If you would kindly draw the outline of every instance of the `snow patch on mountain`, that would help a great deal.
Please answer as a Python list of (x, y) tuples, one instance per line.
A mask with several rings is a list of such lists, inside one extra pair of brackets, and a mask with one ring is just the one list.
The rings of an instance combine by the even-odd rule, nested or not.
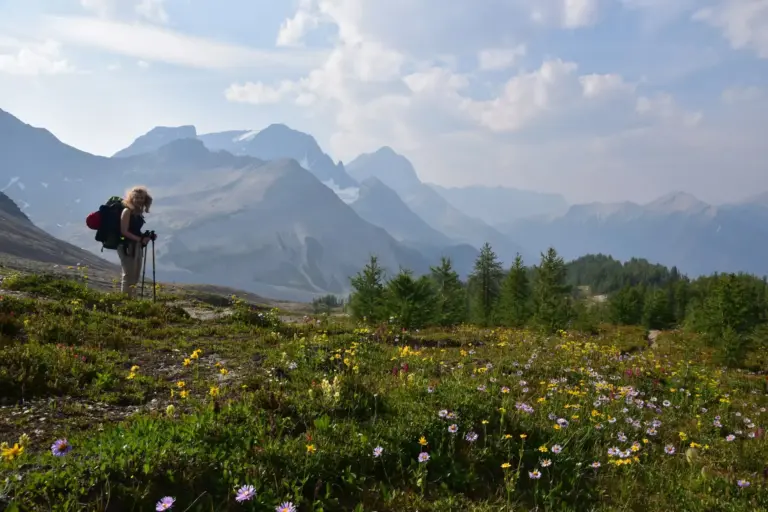
[(351, 204), (358, 200), (360, 193), (360, 188), (356, 187), (340, 188), (333, 179), (332, 179), (321, 182), (326, 186), (332, 190), (341, 200), (347, 204)]

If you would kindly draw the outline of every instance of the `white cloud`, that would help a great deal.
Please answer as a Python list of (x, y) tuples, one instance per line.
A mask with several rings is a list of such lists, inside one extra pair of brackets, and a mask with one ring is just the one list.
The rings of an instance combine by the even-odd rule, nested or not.
[(148, 20), (158, 23), (164, 24), (168, 22), (168, 15), (164, 8), (163, 4), (164, 0), (141, 0), (141, 2), (137, 5), (135, 9), (137, 13)]
[(579, 67), (574, 63), (558, 59), (544, 62), (538, 70), (513, 77), (505, 85), (501, 94), (492, 100), (470, 102), (468, 108), (480, 124), (494, 131), (513, 131), (518, 130), (539, 116), (552, 111), (561, 103), (568, 100), (571, 91), (567, 86), (568, 80)]
[(45, 75), (53, 75), (73, 72), (74, 68), (61, 54), (61, 45), (57, 41), (49, 40), (41, 42), (24, 42), (9, 38), (0, 38), (0, 73), (6, 73), (14, 75), (32, 76)]
[(716, 5), (698, 10), (693, 16), (694, 20), (704, 22), (720, 30), (734, 49), (752, 49), (760, 58), (768, 59), (768, 0), (718, 0)]
[(255, 68), (294, 68), (305, 69), (316, 65), (324, 57), (322, 52), (303, 50), (299, 52), (293, 51), (266, 51), (187, 35), (164, 28), (145, 24), (128, 23), (85, 17), (47, 17), (44, 23), (44, 31), (66, 42), (94, 48), (147, 61), (161, 62), (203, 69)]
[(281, 24), (276, 43), (277, 46), (301, 46), (303, 37), (311, 30), (317, 26), (319, 22), (318, 14), (313, 11), (313, 0), (301, 0), (299, 8), (293, 17), (287, 19)]
[(537, 23), (546, 24), (551, 24), (566, 28), (573, 29), (585, 27), (592, 25), (597, 22), (601, 0), (523, 0), (528, 9), (531, 20)]
[(592, 25), (596, 20), (598, 12), (598, 0), (563, 0), (562, 11), (562, 23), (564, 27), (571, 28), (575, 28)]
[(525, 56), (527, 51), (526, 45), (521, 44), (514, 47), (508, 48), (490, 48), (482, 50), (478, 53), (478, 66), (481, 71), (488, 71), (502, 70), (513, 66), (517, 62), (519, 58)]
[(644, 96), (637, 98), (636, 105), (636, 112), (642, 116), (654, 118), (664, 122), (676, 124), (682, 124), (686, 126), (694, 126), (699, 124), (703, 118), (702, 112), (689, 112), (684, 110), (677, 104), (672, 96), (666, 93), (661, 93), (651, 98)]
[(625, 82), (622, 76), (615, 74), (592, 74), (578, 77), (583, 89), (583, 96), (586, 98), (597, 98), (616, 93), (623, 93), (632, 92), (636, 89), (634, 86)]
[(103, 18), (111, 18), (126, 19), (138, 17), (154, 23), (164, 24), (168, 22), (168, 15), (164, 7), (164, 0), (80, 0), (81, 7)]
[(249, 82), (244, 84), (232, 84), (225, 92), (226, 100), (244, 103), (248, 103), (257, 105), (262, 104), (273, 104), (281, 102), (290, 94), (296, 91), (297, 87), (295, 83), (288, 81), (283, 81), (281, 84), (275, 87), (268, 86), (260, 82), (256, 83)]
[(753, 102), (762, 99), (764, 96), (764, 92), (762, 89), (755, 86), (751, 86), (747, 87), (732, 87), (723, 91), (722, 96), (723, 102), (729, 105), (738, 104), (744, 102)]

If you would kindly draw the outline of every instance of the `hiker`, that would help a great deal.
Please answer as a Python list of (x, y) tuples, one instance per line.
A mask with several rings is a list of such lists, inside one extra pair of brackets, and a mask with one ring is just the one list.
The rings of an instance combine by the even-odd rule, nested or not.
[(143, 235), (141, 229), (144, 224), (143, 213), (149, 213), (152, 202), (152, 197), (144, 186), (137, 186), (128, 190), (123, 200), (123, 208), (120, 218), (120, 231), (124, 242), (118, 247), (117, 252), (122, 266), (121, 283), (121, 292), (133, 297), (141, 272), (143, 249), (150, 241), (152, 237)]

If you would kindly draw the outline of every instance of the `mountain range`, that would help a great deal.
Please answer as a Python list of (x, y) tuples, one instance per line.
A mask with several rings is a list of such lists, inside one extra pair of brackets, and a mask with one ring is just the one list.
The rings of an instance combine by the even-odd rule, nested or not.
[[(746, 271), (762, 275), (768, 273), (765, 257), (768, 193), (734, 204), (713, 206), (681, 191), (644, 205), (629, 202), (568, 205), (562, 196), (502, 187), (446, 187), (422, 182), (410, 161), (387, 146), (344, 163), (332, 160), (312, 136), (277, 123), (260, 130), (237, 130), (199, 135), (195, 126), (155, 127), (110, 158), (92, 155), (62, 143), (46, 129), (34, 128), (0, 109), (0, 189), (18, 204), (21, 212), (44, 232), (102, 255), (91, 231), (84, 227), (84, 217), (112, 195), (121, 194), (129, 186), (140, 182), (150, 187), (156, 200), (147, 226), (159, 232), (157, 255), (159, 277), (168, 280), (205, 282), (236, 287), (278, 299), (304, 300), (325, 293), (343, 294), (349, 292), (349, 279), (374, 253), (391, 274), (402, 266), (423, 274), (443, 256), (449, 256), (462, 276), (467, 277), (481, 246), (488, 241), (504, 263), (509, 264), (518, 252), (531, 264), (549, 245), (554, 246), (567, 260), (598, 251), (622, 259), (640, 256), (694, 275), (720, 271)], [(114, 262), (114, 254), (104, 251), (103, 256)]]

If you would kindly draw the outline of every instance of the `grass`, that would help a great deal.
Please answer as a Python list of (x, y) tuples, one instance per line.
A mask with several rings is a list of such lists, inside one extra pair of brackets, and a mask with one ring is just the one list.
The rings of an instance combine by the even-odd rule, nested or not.
[[(0, 307), (0, 442), (4, 442), (0, 466), (0, 507), (9, 510), (153, 510), (161, 497), (174, 497), (173, 511), (271, 510), (289, 501), (300, 511), (509, 511), (516, 510), (589, 511), (743, 511), (768, 510), (768, 444), (765, 437), (768, 401), (765, 375), (719, 369), (699, 341), (680, 333), (662, 333), (654, 349), (648, 349), (641, 330), (607, 328), (595, 337), (569, 332), (547, 337), (532, 332), (461, 327), (448, 332), (377, 332), (341, 320), (286, 324), (275, 311), (253, 308), (242, 300), (208, 301), (207, 310), (231, 312), (195, 319), (186, 312), (190, 299), (161, 293), (158, 303), (125, 300), (118, 295), (93, 291), (80, 281), (49, 276), (13, 274), (4, 278)], [(57, 457), (52, 453), (53, 442), (64, 439), (71, 450)], [(238, 503), (235, 493), (248, 484), (256, 496)]]

